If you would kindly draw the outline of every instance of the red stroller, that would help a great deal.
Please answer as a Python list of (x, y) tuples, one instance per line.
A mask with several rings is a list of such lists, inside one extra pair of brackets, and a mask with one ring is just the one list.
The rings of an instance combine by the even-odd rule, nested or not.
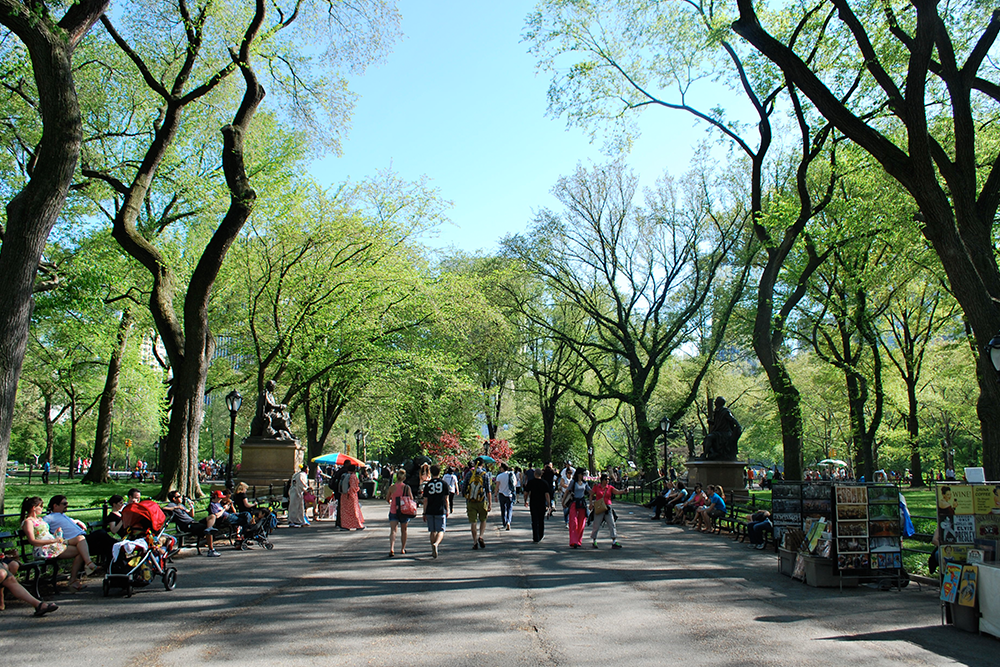
[(155, 576), (161, 577), (165, 590), (173, 590), (176, 584), (177, 569), (168, 565), (169, 559), (176, 551), (176, 539), (165, 533), (166, 517), (156, 501), (147, 500), (126, 505), (122, 512), (123, 523), (127, 531), (126, 538), (112, 546), (112, 561), (103, 581), (103, 595), (107, 597), (112, 586), (124, 589), (127, 596), (131, 598), (134, 588), (147, 586)]

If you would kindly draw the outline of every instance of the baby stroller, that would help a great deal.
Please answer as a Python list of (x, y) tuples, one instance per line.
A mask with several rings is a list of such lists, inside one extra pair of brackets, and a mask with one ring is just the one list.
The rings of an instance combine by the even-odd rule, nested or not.
[(155, 576), (161, 577), (165, 590), (172, 590), (176, 587), (177, 569), (168, 565), (170, 557), (176, 552), (176, 539), (165, 533), (166, 518), (158, 504), (150, 499), (127, 505), (122, 512), (123, 523), (127, 531), (126, 538), (113, 545), (111, 564), (103, 580), (103, 595), (107, 597), (112, 587), (124, 589), (126, 596), (131, 597), (135, 588), (147, 586)]
[(240, 537), (235, 546), (243, 551), (250, 548), (249, 542), (254, 541), (261, 547), (267, 550), (273, 549), (273, 545), (267, 538), (277, 525), (277, 517), (269, 508), (255, 508), (251, 514), (252, 520), (250, 524), (242, 530)]

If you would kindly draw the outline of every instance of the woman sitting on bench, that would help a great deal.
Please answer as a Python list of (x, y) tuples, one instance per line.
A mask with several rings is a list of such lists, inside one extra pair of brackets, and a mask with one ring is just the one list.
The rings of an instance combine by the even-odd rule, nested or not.
[(43, 502), (40, 497), (27, 497), (22, 501), (21, 514), (22, 521), (21, 528), (25, 535), (25, 539), (33, 548), (33, 554), (35, 558), (41, 560), (56, 559), (73, 559), (69, 584), (72, 589), (78, 591), (84, 588), (84, 584), (79, 580), (79, 571), (83, 565), (84, 559), (77, 546), (67, 544), (61, 536), (55, 536), (50, 532), (48, 524), (41, 517)]

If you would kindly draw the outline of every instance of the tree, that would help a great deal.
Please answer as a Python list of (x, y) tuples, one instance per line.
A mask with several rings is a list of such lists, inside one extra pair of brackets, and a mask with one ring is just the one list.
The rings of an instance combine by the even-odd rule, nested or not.
[[(4, 276), (4, 289), (0, 291), (0, 469), (6, 469), (17, 389), (27, 344), (33, 293), (40, 287), (36, 279), (46, 240), (62, 209), (77, 167), (82, 139), (82, 122), (74, 82), (73, 56), (77, 46), (108, 6), (110, 0), (79, 0), (71, 4), (59, 20), (51, 15), (49, 3), (0, 0), (0, 23), (20, 40), (29, 54), (37, 98), (33, 102), (41, 119), (42, 133), (37, 146), (24, 148), (32, 154), (27, 166), (28, 182), (6, 205), (6, 221), (0, 237), (0, 275)], [(0, 507), (4, 499), (5, 480), (0, 479)]]
[[(229, 247), (252, 212), (256, 193), (249, 185), (244, 157), (250, 123), (264, 93), (250, 64), (252, 53), (268, 60), (268, 70), (279, 89), (286, 75), (291, 76), (290, 87), (303, 86), (291, 107), (303, 113), (302, 120), (315, 122), (305, 98), (330, 92), (321, 79), (310, 76), (305, 58), (316, 57), (316, 48), (301, 57), (287, 55), (280, 35), (302, 15), (321, 21), (332, 46), (354, 46), (360, 47), (355, 51), (322, 53), (330, 66), (345, 61), (358, 69), (381, 53), (383, 32), (392, 34), (396, 14), (379, 0), (344, 6), (337, 3), (295, 3), (288, 10), (275, 5), (276, 18), (265, 27), (266, 3), (258, 0), (250, 17), (237, 5), (220, 10), (206, 3), (191, 11), (186, 0), (177, 0), (177, 16), (169, 19), (154, 13), (151, 20), (169, 20), (165, 41), (132, 46), (107, 17), (102, 22), (117, 47), (131, 62), (161, 109), (143, 136), (149, 143), (134, 147), (142, 157), (113, 165), (123, 172), (120, 177), (108, 169), (90, 168), (84, 174), (107, 184), (122, 201), (115, 215), (113, 235), (125, 251), (148, 270), (154, 282), (149, 306), (168, 356), (172, 373), (171, 416), (163, 453), (163, 492), (175, 487), (192, 496), (198, 495), (197, 466), (206, 377), (215, 344), (208, 320), (208, 308), (213, 286)], [(181, 303), (183, 317), (175, 311), (183, 278), (168, 256), (144, 235), (139, 216), (147, 215), (146, 225), (156, 230), (191, 215), (190, 211), (174, 211), (181, 199), (177, 194), (178, 184), (167, 181), (165, 195), (154, 188), (154, 178), (177, 137), (186, 112), (209, 95), (221, 92), (230, 74), (238, 70), (246, 83), (232, 121), (223, 128), (222, 166), (230, 203), (218, 226), (198, 253)], [(333, 94), (314, 110), (333, 111), (343, 95)], [(237, 35), (230, 27), (232, 19), (243, 20)], [(150, 203), (161, 203), (158, 213), (149, 217)], [(231, 57), (226, 62), (212, 59), (227, 50)], [(373, 36), (371, 44), (363, 48), (367, 36)], [(200, 82), (193, 84), (192, 79), (204, 73)], [(330, 13), (324, 18), (324, 4)]]
[[(1000, 325), (1000, 276), (992, 236), (1000, 199), (1000, 154), (993, 139), (996, 129), (987, 118), (1000, 93), (989, 55), (1000, 30), (1000, 13), (984, 19), (977, 4), (944, 8), (936, 3), (872, 3), (838, 0), (809, 9), (796, 6), (767, 18), (773, 28), (764, 27), (751, 0), (737, 0), (739, 16), (731, 28), (781, 69), (784, 74), (837, 129), (871, 155), (911, 195), (918, 206), (923, 235), (934, 248), (975, 337), (977, 349), (983, 350)], [(977, 366), (980, 394), (977, 406), (983, 440), (983, 461), (988, 479), (1000, 477), (1000, 388), (988, 355), (980, 354)], [(812, 55), (826, 48), (831, 57), (813, 60)]]
[[(796, 91), (750, 50), (728, 40), (718, 28), (727, 21), (726, 6), (692, 1), (670, 3), (627, 0), (600, 3), (547, 0), (528, 19), (526, 38), (540, 58), (539, 67), (555, 72), (549, 92), (550, 110), (577, 124), (612, 123), (618, 130), (617, 143), (628, 144), (636, 134), (635, 115), (650, 108), (683, 111), (707, 125), (749, 161), (746, 202), (754, 233), (767, 256), (759, 273), (752, 338), (754, 350), (765, 370), (777, 405), (781, 426), (786, 479), (801, 479), (803, 421), (799, 394), (786, 367), (785, 335), (788, 316), (801, 298), (810, 275), (826, 257), (813, 247), (806, 225), (827, 203), (836, 172), (831, 171), (826, 183), (820, 182), (818, 197), (811, 192), (810, 166), (823, 155), (830, 125), (811, 121), (798, 102)], [(773, 158), (774, 120), (779, 95), (786, 89), (801, 148), (786, 166), (784, 156)], [(810, 261), (797, 267), (799, 288), (780, 294), (776, 289), (783, 274), (793, 270), (785, 261), (801, 242), (810, 250)], [(768, 159), (790, 184), (775, 202), (767, 202), (765, 178)], [(727, 109), (697, 103), (702, 99), (714, 99), (722, 88), (728, 93)], [(577, 60), (567, 70), (564, 60), (571, 55)], [(773, 185), (778, 192), (786, 187), (781, 181)]]
[[(566, 210), (560, 215), (546, 211), (539, 215), (530, 237), (516, 236), (504, 240), (505, 250), (543, 281), (551, 293), (578, 312), (569, 321), (587, 320), (588, 326), (569, 329), (536, 317), (531, 320), (541, 331), (565, 341), (597, 388), (592, 391), (580, 386), (574, 392), (599, 400), (610, 399), (625, 403), (633, 409), (639, 445), (639, 459), (647, 472), (656, 469), (655, 437), (659, 431), (658, 420), (651, 424), (647, 410), (665, 360), (699, 335), (691, 323), (708, 303), (713, 288), (718, 289), (730, 255), (738, 257), (731, 295), (740, 294), (749, 261), (740, 270), (738, 261), (747, 255), (741, 244), (741, 226), (746, 218), (739, 209), (718, 213), (701, 197), (709, 183), (696, 176), (689, 181), (691, 199), (686, 202), (668, 179), (661, 180), (658, 190), (649, 193), (647, 210), (635, 205), (636, 179), (619, 163), (586, 169), (581, 165), (573, 175), (561, 178), (553, 191)], [(702, 352), (708, 364), (717, 350), (736, 300), (730, 298), (723, 307), (713, 311), (711, 346)]]
[(926, 355), (932, 344), (945, 332), (956, 325), (955, 320), (957, 305), (932, 272), (926, 271), (911, 276), (901, 284), (894, 299), (883, 315), (889, 338), (883, 342), (886, 355), (899, 374), (904, 384), (906, 396), (906, 409), (904, 413), (909, 449), (909, 463), (911, 475), (911, 487), (925, 487), (920, 442), (920, 421), (918, 395)]

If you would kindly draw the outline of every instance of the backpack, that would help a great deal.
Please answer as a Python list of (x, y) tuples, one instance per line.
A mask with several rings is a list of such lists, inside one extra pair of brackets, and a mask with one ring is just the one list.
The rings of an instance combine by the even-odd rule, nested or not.
[(471, 501), (482, 502), (485, 500), (486, 494), (487, 477), (481, 469), (477, 468), (472, 471), (469, 481), (466, 486), (465, 494), (465, 498)]
[(350, 489), (350, 474), (343, 474), (339, 482), (339, 490), (340, 494), (345, 494), (349, 493)]

